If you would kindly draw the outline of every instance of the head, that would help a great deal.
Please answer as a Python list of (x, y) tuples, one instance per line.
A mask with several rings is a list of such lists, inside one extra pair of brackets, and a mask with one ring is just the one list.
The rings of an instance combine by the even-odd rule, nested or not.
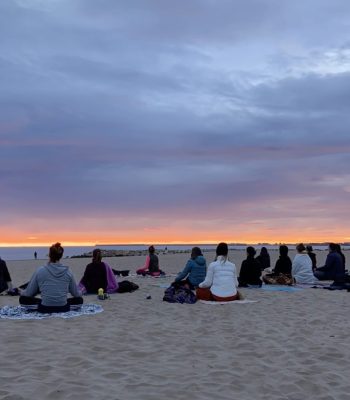
[(250, 246), (248, 246), (246, 250), (248, 256), (253, 257), (256, 255), (256, 251), (254, 247)]
[(307, 252), (312, 252), (313, 250), (313, 249), (312, 245), (307, 245), (306, 248)]
[(220, 243), (219, 243), (216, 249), (216, 255), (218, 256), (222, 256), (227, 257), (228, 253), (228, 247), (227, 243), (222, 242)]
[(266, 247), (262, 247), (260, 251), (260, 255), (264, 255), (262, 256), (267, 255), (268, 255), (268, 252)]
[(93, 256), (93, 257), (92, 261), (95, 262), (101, 262), (102, 258), (102, 253), (100, 249), (94, 249), (92, 254)]
[(149, 246), (148, 250), (150, 254), (154, 254), (155, 253), (155, 249), (153, 245)]
[(279, 248), (279, 250), (280, 256), (285, 257), (288, 255), (288, 247), (285, 245), (281, 245)]
[(329, 251), (332, 252), (336, 252), (338, 251), (337, 244), (333, 243), (329, 243)]
[(300, 253), (304, 252), (306, 249), (303, 243), (301, 243), (297, 245), (296, 248), (297, 252)]
[(198, 247), (193, 247), (191, 253), (191, 258), (194, 259), (199, 256), (202, 256), (203, 255), (201, 249)]
[(64, 251), (64, 250), (60, 243), (57, 242), (51, 246), (49, 250), (49, 254), (50, 262), (57, 262), (62, 258)]

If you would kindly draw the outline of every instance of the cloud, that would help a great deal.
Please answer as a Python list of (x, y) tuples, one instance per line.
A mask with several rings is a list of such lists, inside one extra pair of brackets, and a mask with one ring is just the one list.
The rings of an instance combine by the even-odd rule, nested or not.
[(130, 237), (140, 232), (158, 232), (178, 220), (177, 230), (183, 229), (194, 237), (213, 237), (212, 232), (226, 231), (225, 221), (249, 236), (258, 225), (261, 232), (279, 232), (288, 235), (283, 227), (288, 225), (292, 231), (299, 231), (303, 223), (316, 226), (312, 232), (326, 230), (330, 219), (324, 212), (333, 204), (334, 225), (342, 232), (349, 196), (347, 173), (350, 145), (347, 129), (349, 122), (349, 44), (346, 26), (350, 5), (345, 1), (312, 1), (305, 4), (268, 1), (221, 2), (192, 0), (181, 5), (162, 1), (139, 2), (101, 1), (31, 1), (19, 0), (0, 4), (0, 35), (6, 38), (0, 58), (0, 184), (2, 189), (0, 217), (5, 227), (30, 225), (27, 236), (41, 237), (38, 233), (49, 218), (62, 229), (74, 219), (77, 237), (93, 225), (97, 232), (118, 230), (121, 224)]

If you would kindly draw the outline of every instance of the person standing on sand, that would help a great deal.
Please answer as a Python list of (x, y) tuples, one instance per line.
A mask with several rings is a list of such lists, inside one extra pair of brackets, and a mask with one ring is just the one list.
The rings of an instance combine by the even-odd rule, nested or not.
[(297, 253), (294, 258), (292, 264), (292, 276), (296, 284), (314, 284), (317, 280), (314, 275), (312, 269), (312, 263), (311, 259), (307, 253), (304, 245), (301, 243), (296, 246)]
[(37, 252), (35, 250), (34, 255), (34, 259), (37, 259)]
[[(49, 252), (49, 261), (46, 265), (39, 268), (33, 275), (27, 287), (22, 293), (19, 299), (20, 304), (26, 307), (43, 313), (66, 312), (72, 309), (79, 309), (83, 303), (83, 299), (77, 286), (73, 275), (67, 266), (63, 265), (59, 262), (63, 255), (64, 250), (59, 242), (50, 247)], [(68, 292), (74, 297), (66, 299)], [(41, 295), (41, 299), (35, 297), (39, 292)]]
[(222, 242), (217, 245), (216, 252), (216, 260), (209, 265), (205, 280), (199, 284), (199, 288), (197, 288), (196, 293), (197, 299), (211, 301), (231, 301), (239, 299), (239, 295), (237, 290), (238, 284), (236, 268), (235, 264), (228, 261), (228, 245)]

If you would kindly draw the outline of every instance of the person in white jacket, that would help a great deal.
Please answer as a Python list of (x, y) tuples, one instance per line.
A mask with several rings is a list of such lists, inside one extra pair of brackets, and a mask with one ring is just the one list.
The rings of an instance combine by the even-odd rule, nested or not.
[(238, 285), (236, 266), (228, 260), (228, 245), (225, 243), (221, 243), (217, 246), (216, 253), (216, 260), (209, 265), (205, 280), (199, 284), (199, 287), (196, 291), (197, 299), (211, 301), (231, 301), (240, 299), (237, 289)]
[(308, 254), (304, 245), (301, 243), (296, 246), (297, 253), (294, 258), (292, 264), (292, 276), (296, 284), (314, 284), (317, 280), (313, 274), (312, 265), (312, 261)]

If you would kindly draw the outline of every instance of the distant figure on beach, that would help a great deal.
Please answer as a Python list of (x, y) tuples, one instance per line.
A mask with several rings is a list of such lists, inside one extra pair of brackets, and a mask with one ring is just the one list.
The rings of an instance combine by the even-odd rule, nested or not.
[(164, 273), (159, 267), (159, 261), (158, 257), (155, 253), (155, 249), (153, 245), (151, 245), (148, 249), (149, 254), (146, 258), (146, 260), (144, 266), (138, 269), (136, 272), (139, 275), (144, 275), (157, 276), (164, 275)]
[(313, 251), (313, 249), (312, 245), (307, 245), (306, 248), (308, 254), (312, 262), (312, 267), (313, 271), (317, 268), (317, 264), (316, 255)]
[(201, 249), (198, 247), (192, 247), (191, 258), (187, 262), (182, 272), (179, 273), (175, 279), (175, 284), (180, 284), (185, 285), (192, 290), (198, 287), (199, 284), (204, 281), (206, 274), (206, 260), (203, 256)]
[(325, 265), (316, 269), (314, 272), (314, 274), (318, 280), (333, 280), (337, 283), (343, 283), (345, 278), (345, 266), (344, 264), (345, 260), (345, 256), (343, 259), (339, 252), (339, 248), (337, 244), (333, 243), (329, 243), (329, 253), (327, 256)]
[(207, 272), (205, 280), (199, 284), (199, 288), (197, 288), (196, 293), (197, 299), (211, 301), (231, 301), (240, 299), (237, 289), (238, 285), (236, 266), (228, 260), (228, 245), (225, 243), (219, 243), (216, 249), (216, 258), (214, 262), (210, 263)]
[(0, 258), (0, 293), (1, 293), (7, 290), (7, 291), (11, 291), (13, 288), (11, 277), (9, 272), (7, 266), (6, 262)]
[(267, 284), (289, 285), (293, 284), (292, 275), (291, 276), (292, 270), (292, 262), (288, 254), (288, 247), (285, 245), (281, 245), (279, 248), (279, 254), (280, 254), (279, 258), (276, 262), (274, 270), (271, 274), (264, 274), (263, 281)]
[[(51, 246), (49, 250), (49, 261), (46, 265), (39, 268), (33, 275), (27, 287), (22, 293), (19, 299), (20, 304), (26, 307), (43, 313), (64, 312), (74, 309), (79, 309), (84, 301), (79, 291), (72, 273), (68, 267), (63, 265), (59, 262), (63, 255), (64, 250), (60, 243), (56, 243)], [(74, 297), (66, 299), (69, 292)], [(40, 293), (41, 299), (36, 297)]]
[(111, 267), (106, 263), (102, 261), (102, 253), (100, 249), (94, 249), (92, 255), (93, 255), (92, 262), (87, 265), (83, 276), (79, 284), (79, 288), (83, 294), (90, 293), (97, 294), (99, 289), (101, 288), (107, 293), (113, 293), (117, 292), (118, 288), (118, 284), (114, 274)]
[(314, 284), (316, 280), (312, 270), (312, 263), (311, 259), (307, 253), (306, 248), (302, 242), (296, 246), (297, 253), (294, 258), (292, 264), (292, 276), (296, 284)]
[(270, 256), (268, 252), (266, 247), (262, 247), (259, 255), (257, 258), (261, 266), (261, 269), (262, 271), (266, 269), (266, 268), (270, 268)]
[(34, 255), (34, 259), (37, 259), (37, 252), (35, 250)]
[(168, 253), (168, 249), (166, 245), (164, 251), (164, 254), (167, 254)]
[(240, 274), (238, 278), (240, 288), (241, 287), (247, 287), (250, 285), (257, 286), (261, 286), (262, 282), (260, 278), (261, 276), (261, 265), (259, 261), (255, 258), (256, 252), (255, 248), (249, 245), (246, 250), (247, 254), (247, 258), (243, 261), (241, 265)]

